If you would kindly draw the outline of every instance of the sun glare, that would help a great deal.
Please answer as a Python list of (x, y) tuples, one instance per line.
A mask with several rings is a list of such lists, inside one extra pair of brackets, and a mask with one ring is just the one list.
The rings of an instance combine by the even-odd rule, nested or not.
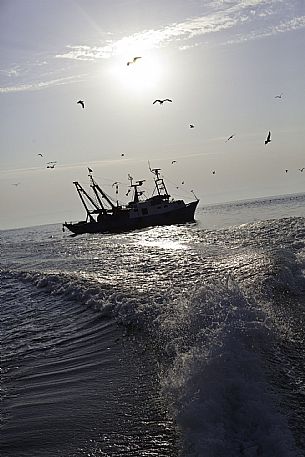
[[(128, 58), (117, 63), (112, 69), (113, 77), (123, 86), (130, 90), (137, 91), (143, 91), (152, 88), (158, 84), (161, 79), (163, 73), (161, 65), (156, 58), (145, 56), (142, 57), (133, 61), (134, 57)], [(141, 57), (137, 55), (136, 57)]]

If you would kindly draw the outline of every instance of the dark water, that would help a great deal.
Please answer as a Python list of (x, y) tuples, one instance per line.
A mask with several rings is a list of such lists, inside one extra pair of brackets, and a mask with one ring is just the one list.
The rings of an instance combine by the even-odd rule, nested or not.
[(304, 195), (216, 206), (197, 211), (199, 223), (180, 226), (157, 227), (126, 234), (108, 235), (88, 235), (72, 238), (57, 225), (0, 232), (1, 369), (0, 373), (1, 425), (1, 457), (151, 456), (212, 457), (292, 457), (305, 455), (305, 277), (305, 242)]

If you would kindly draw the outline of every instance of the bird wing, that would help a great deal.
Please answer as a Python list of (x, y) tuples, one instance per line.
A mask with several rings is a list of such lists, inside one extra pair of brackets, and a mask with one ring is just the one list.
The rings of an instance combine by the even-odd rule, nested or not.
[(133, 62), (137, 62), (135, 61), (142, 58), (143, 57), (138, 56), (133, 58)]
[(173, 102), (172, 101), (171, 99), (165, 99), (163, 101)]
[(157, 99), (152, 103), (155, 104), (157, 102), (161, 103), (163, 102), (159, 99)]
[(271, 132), (269, 131), (267, 138), (268, 142), (271, 138)]

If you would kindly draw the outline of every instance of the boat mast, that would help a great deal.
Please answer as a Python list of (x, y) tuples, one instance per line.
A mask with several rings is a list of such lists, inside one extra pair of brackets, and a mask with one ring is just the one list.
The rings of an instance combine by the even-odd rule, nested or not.
[(89, 176), (91, 181), (91, 185), (90, 185), (93, 190), (94, 193), (96, 197), (98, 202), (99, 202), (101, 209), (103, 213), (106, 213), (106, 209), (105, 209), (98, 193), (96, 190), (96, 184), (91, 174), (91, 173), (87, 176)]
[(116, 207), (110, 199), (100, 187), (94, 180), (92, 175), (90, 173), (89, 176), (91, 180), (91, 187), (93, 190), (95, 194), (97, 199), (101, 206), (103, 212), (105, 213), (107, 212), (103, 205), (103, 204), (97, 191), (102, 195), (102, 199), (103, 197), (108, 203), (111, 206), (112, 210), (116, 208)]
[(146, 180), (140, 180), (135, 182), (137, 183), (133, 184), (133, 179), (128, 173), (128, 178), (130, 181), (130, 188), (133, 188), (134, 190), (134, 196), (133, 203), (138, 203), (139, 201), (139, 196), (144, 192), (139, 192), (138, 189), (138, 187), (142, 186), (145, 181)]
[(157, 192), (159, 196), (163, 195), (167, 197), (169, 198), (170, 196), (168, 193), (166, 186), (164, 182), (164, 179), (160, 177), (160, 173), (161, 169), (156, 168), (154, 169), (150, 169), (150, 170), (154, 175), (155, 173), (155, 179), (154, 179)]
[(82, 202), (87, 214), (87, 220), (89, 217), (90, 221), (95, 222), (94, 218), (93, 218), (89, 209), (86, 203), (84, 196), (85, 196), (96, 209), (96, 210), (100, 211), (100, 209), (98, 206), (90, 196), (77, 181), (73, 182), (73, 183), (75, 186), (79, 196)]

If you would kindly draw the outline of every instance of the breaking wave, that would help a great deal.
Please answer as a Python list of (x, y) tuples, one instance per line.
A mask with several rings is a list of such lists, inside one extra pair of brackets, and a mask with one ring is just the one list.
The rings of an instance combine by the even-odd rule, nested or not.
[(105, 317), (113, 317), (128, 330), (127, 337), (131, 334), (155, 360), (158, 371), (157, 375), (162, 390), (180, 431), (181, 439), (181, 456), (190, 457), (242, 456), (283, 457), (294, 457), (301, 456), (287, 419), (287, 411), (282, 411), (279, 398), (266, 373), (266, 354), (277, 341), (277, 333), (282, 322), (274, 318), (275, 295), (301, 295), (305, 289), (305, 280), (303, 274), (303, 257), (285, 249), (278, 249), (258, 256), (259, 262), (238, 274), (233, 268), (230, 275), (198, 281), (186, 291), (179, 295), (171, 293), (142, 292), (131, 288), (124, 290), (117, 288), (112, 284), (104, 283), (75, 274), (61, 273), (43, 273), (32, 271), (2, 271), (0, 276), (32, 284), (41, 292), (76, 301), (87, 307), (91, 307)]

